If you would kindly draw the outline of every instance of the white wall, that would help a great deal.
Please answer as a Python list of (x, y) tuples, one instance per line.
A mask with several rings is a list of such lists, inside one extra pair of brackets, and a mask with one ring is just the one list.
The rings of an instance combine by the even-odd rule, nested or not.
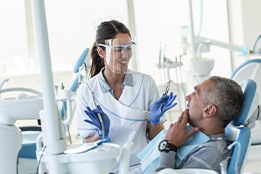
[[(233, 44), (238, 45), (240, 45), (245, 44), (248, 48), (252, 49), (255, 41), (258, 36), (261, 35), (261, 9), (260, 11), (261, 5), (261, 1), (259, 0), (228, 0), (229, 4), (230, 16), (231, 40)], [(241, 56), (237, 55), (234, 55), (234, 67), (235, 67), (244, 62), (248, 57)]]

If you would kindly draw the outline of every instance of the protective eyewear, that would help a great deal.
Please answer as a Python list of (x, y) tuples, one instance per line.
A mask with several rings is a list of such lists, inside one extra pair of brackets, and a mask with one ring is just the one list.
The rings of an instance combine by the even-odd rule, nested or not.
[(102, 47), (112, 49), (114, 52), (123, 54), (123, 53), (127, 51), (127, 52), (132, 50), (132, 46), (135, 45), (135, 42), (131, 42), (131, 43), (123, 45), (117, 45), (113, 46), (102, 44), (98, 44), (98, 47)]

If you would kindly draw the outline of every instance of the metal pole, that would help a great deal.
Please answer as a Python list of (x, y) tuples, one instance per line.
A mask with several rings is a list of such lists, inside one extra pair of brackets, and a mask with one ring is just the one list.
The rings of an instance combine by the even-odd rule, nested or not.
[(192, 0), (188, 0), (189, 8), (189, 14), (190, 30), (190, 34), (191, 44), (190, 42), (191, 52), (192, 57), (193, 59), (196, 55), (196, 48), (194, 34), (194, 26), (193, 17), (193, 13)]
[(58, 154), (64, 152), (66, 149), (66, 142), (64, 137), (64, 132), (60, 130), (61, 125), (55, 100), (54, 86), (52, 73), (50, 53), (49, 45), (47, 28), (45, 11), (44, 0), (32, 0), (33, 8), (34, 22), (36, 33), (37, 51), (38, 49), (39, 63), (40, 71), (42, 87), (44, 108), (45, 114), (44, 118), (46, 126), (43, 127), (43, 134), (47, 135), (46, 146), (47, 144), (47, 151), (49, 167), (49, 173), (53, 174), (59, 173), (59, 163), (54, 157)]

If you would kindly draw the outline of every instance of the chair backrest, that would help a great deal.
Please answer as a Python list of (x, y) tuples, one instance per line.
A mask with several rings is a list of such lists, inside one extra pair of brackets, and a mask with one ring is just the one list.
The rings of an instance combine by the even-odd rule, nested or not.
[(243, 168), (246, 159), (247, 153), (251, 143), (251, 131), (249, 125), (252, 125), (249, 122), (253, 113), (252, 111), (256, 109), (258, 104), (259, 103), (255, 101), (258, 100), (256, 89), (256, 83), (252, 79), (248, 79), (243, 81), (240, 85), (243, 91), (244, 95), (244, 101), (242, 109), (238, 117), (234, 120), (227, 126), (225, 130), (226, 138), (232, 143), (230, 147), (233, 148), (232, 156), (228, 166), (228, 172), (226, 173), (233, 174), (239, 174)]
[(80, 73), (81, 68), (85, 65), (86, 67), (85, 66), (86, 70), (88, 65), (85, 64), (86, 60), (87, 57), (89, 52), (89, 48), (86, 48), (82, 53), (81, 55), (77, 61), (74, 67), (73, 72), (78, 75), (76, 77), (73, 81), (71, 87), (70, 85), (70, 90), (74, 92), (77, 90), (79, 84), (84, 77), (82, 77), (82, 75)]
[[(68, 90), (73, 91), (71, 92), (76, 92), (79, 86), (79, 85), (84, 78), (83, 75), (80, 74), (80, 71), (83, 65), (88, 66), (84, 64), (86, 63), (85, 62), (89, 52), (89, 48), (86, 48), (82, 53), (78, 59), (73, 69), (74, 74), (76, 74), (73, 79), (71, 84)], [(60, 109), (61, 118), (64, 119), (67, 109), (66, 103), (64, 102), (63, 102), (61, 110)]]
[[(250, 59), (246, 61), (236, 68), (231, 77), (234, 80), (240, 84), (243, 80), (248, 79), (252, 79), (256, 82), (257, 88), (257, 90), (259, 94), (259, 104), (261, 104), (261, 77), (260, 79), (261, 71), (261, 58), (257, 59)], [(261, 143), (261, 139), (260, 135), (261, 131), (261, 122), (257, 121), (255, 123), (256, 127), (251, 131), (252, 135), (251, 143), (252, 145), (259, 144)]]

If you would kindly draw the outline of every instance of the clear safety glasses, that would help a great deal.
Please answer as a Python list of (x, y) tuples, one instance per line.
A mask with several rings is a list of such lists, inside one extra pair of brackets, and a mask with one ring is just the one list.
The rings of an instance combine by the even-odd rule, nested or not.
[(135, 42), (132, 41), (131, 43), (124, 45), (119, 45), (113, 46), (102, 44), (98, 44), (99, 47), (103, 47), (105, 48), (112, 49), (114, 52), (122, 54), (125, 52), (133, 51), (132, 50), (133, 45), (135, 45)]

